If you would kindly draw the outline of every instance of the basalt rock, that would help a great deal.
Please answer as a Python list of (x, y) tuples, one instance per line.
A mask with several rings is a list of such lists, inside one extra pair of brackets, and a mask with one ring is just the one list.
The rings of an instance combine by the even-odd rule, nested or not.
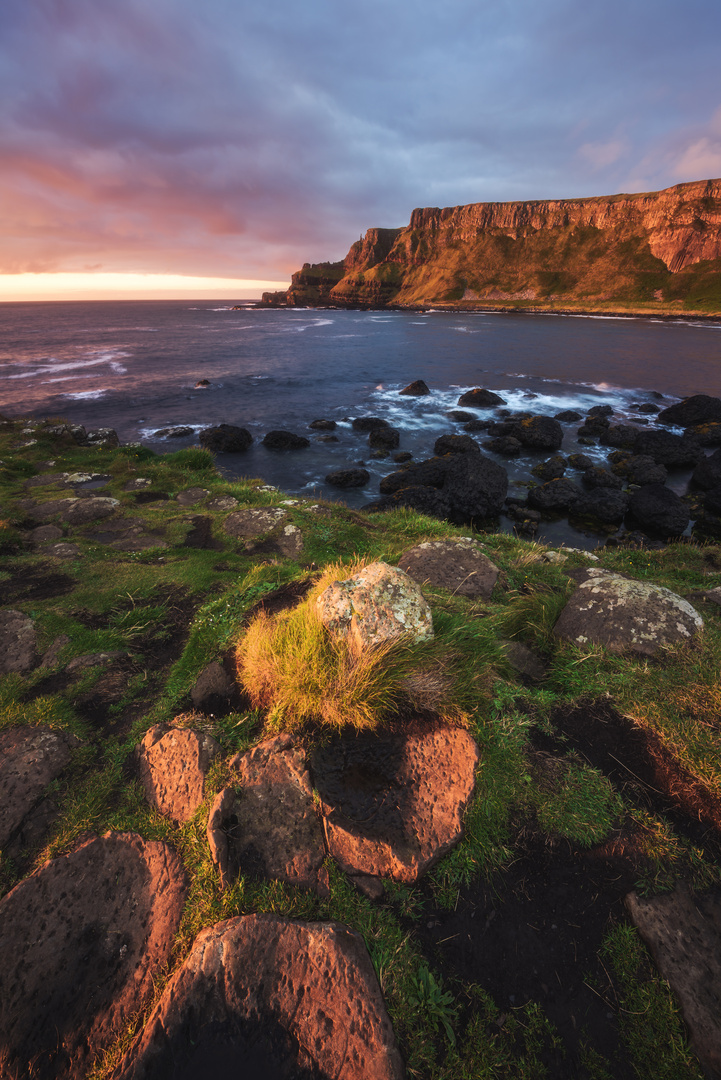
[(629, 503), (629, 497), (621, 491), (606, 487), (601, 487), (582, 494), (578, 500), (574, 502), (569, 512), (572, 518), (582, 520), (588, 520), (605, 525), (621, 524), (626, 514)]
[(399, 561), (399, 568), (403, 570), (420, 585), (428, 584), (446, 589), (455, 595), (490, 598), (499, 574), (498, 569), (473, 540), (462, 539), (457, 541), (428, 541), (405, 551)]
[(439, 437), (434, 444), (434, 456), (440, 456), (451, 453), (471, 453), (480, 454), (480, 448), (478, 443), (468, 435), (445, 434)]
[(505, 399), (491, 391), (481, 388), (475, 388), (462, 394), (459, 398), (457, 404), (472, 406), (483, 409), (505, 404)]
[(616, 448), (633, 448), (637, 437), (639, 433), (638, 427), (631, 425), (623, 425), (619, 424), (610, 426), (599, 435), (599, 444), (609, 446)]
[(379, 417), (374, 417), (361, 417), (353, 419), (352, 424), (353, 430), (360, 432), (370, 432), (378, 428), (386, 428), (390, 427), (389, 423), (385, 420)]
[(338, 469), (326, 475), (325, 482), (335, 487), (344, 488), (363, 487), (370, 481), (370, 474), (366, 469), (358, 468), (350, 468), (348, 469)]
[(691, 483), (693, 487), (704, 490), (708, 490), (721, 485), (721, 448), (708, 457), (704, 457), (697, 466), (691, 478)]
[(12, 727), (0, 732), (0, 850), (4, 849), (12, 836), (40, 800), (47, 785), (64, 771), (71, 758), (72, 749), (80, 745), (80, 741), (70, 734), (45, 727)]
[(689, 524), (690, 516), (687, 505), (669, 488), (660, 484), (651, 484), (640, 488), (632, 494), (629, 503), (629, 523), (633, 528), (637, 528), (653, 538), (668, 540), (682, 535)]
[(207, 428), (200, 432), (199, 437), (200, 445), (212, 452), (235, 453), (246, 451), (251, 445), (254, 438), (247, 429), (233, 425), (221, 424)]
[(296, 450), (310, 446), (310, 442), (307, 438), (285, 430), (274, 430), (267, 433), (262, 440), (263, 445), (269, 449), (277, 451)]
[(328, 419), (318, 419), (313, 421), (308, 425), (313, 430), (331, 431), (336, 429), (337, 425), (336, 421)]
[(538, 464), (531, 470), (533, 475), (545, 482), (562, 477), (566, 469), (566, 460), (562, 455), (558, 454), (553, 456), (546, 461)]
[(584, 471), (581, 479), (584, 486), (589, 489), (607, 488), (620, 490), (623, 486), (622, 478), (607, 470), (597, 466), (592, 466)]
[(611, 469), (614, 474), (627, 479), (629, 483), (642, 486), (649, 484), (665, 484), (668, 474), (666, 467), (658, 463), (651, 457), (647, 455), (632, 455), (621, 451), (610, 454)]
[(149, 729), (137, 750), (140, 781), (150, 805), (179, 823), (189, 821), (205, 798), (205, 778), (212, 763), (220, 753), (220, 745), (208, 734), (184, 728), (175, 728), (165, 724), (158, 724)]
[(429, 492), (425, 504), (438, 509), (425, 511), (459, 524), (466, 524), (474, 519), (485, 520), (495, 518), (501, 511), (508, 489), (508, 477), (505, 469), (481, 453), (460, 453), (431, 458), (384, 477), (380, 485), (381, 493), (395, 497), (372, 505), (382, 510), (397, 505), (408, 505), (423, 510), (424, 495), (415, 489), (422, 487), (438, 489), (441, 499)]
[(652, 457), (656, 463), (671, 468), (677, 468), (693, 466), (702, 461), (704, 454), (702, 447), (695, 440), (678, 436), (663, 430), (650, 430), (640, 432), (636, 438), (632, 448), (634, 455), (642, 455)]
[(356, 577), (332, 583), (316, 600), (318, 614), (322, 622), (333, 635), (346, 638), (360, 649), (404, 637), (410, 641), (423, 641), (434, 637), (431, 611), (416, 583), (403, 571), (382, 562), (375, 562), (361, 570)]
[(427, 385), (424, 381), (419, 379), (414, 381), (406, 386), (405, 388), (399, 391), (399, 395), (416, 396), (422, 396), (430, 394), (430, 391)]
[(580, 499), (583, 493), (579, 487), (568, 479), (560, 478), (530, 489), (528, 495), (528, 505), (532, 508), (544, 512), (553, 512), (566, 511)]
[(510, 434), (521, 442), (524, 447), (540, 449), (555, 450), (559, 449), (563, 440), (563, 431), (558, 421), (546, 416), (536, 416), (516, 422)]
[(391, 427), (380, 427), (372, 429), (369, 433), (369, 446), (374, 449), (388, 450), (392, 450), (398, 447), (400, 440), (400, 431)]
[(712, 422), (721, 421), (721, 398), (701, 394), (691, 396), (659, 412), (658, 421), (662, 423), (677, 426), (685, 427)]
[(0, 675), (26, 672), (32, 668), (36, 659), (36, 633), (34, 619), (22, 612), (10, 609), (0, 610)]

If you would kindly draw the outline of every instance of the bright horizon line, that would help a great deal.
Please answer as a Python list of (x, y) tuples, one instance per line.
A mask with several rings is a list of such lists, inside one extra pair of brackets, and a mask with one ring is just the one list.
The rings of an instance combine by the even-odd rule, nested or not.
[(286, 290), (290, 282), (242, 278), (210, 277), (175, 274), (106, 272), (58, 272), (43, 273), (0, 274), (0, 303), (18, 301), (153, 299), (259, 299), (262, 292)]

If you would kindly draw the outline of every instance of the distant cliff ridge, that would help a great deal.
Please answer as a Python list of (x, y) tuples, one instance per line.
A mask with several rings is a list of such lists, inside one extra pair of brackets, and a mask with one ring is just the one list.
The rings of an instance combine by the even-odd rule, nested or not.
[(293, 276), (288, 292), (264, 294), (263, 303), (274, 305), (364, 307), (392, 306), (507, 307), (545, 310), (567, 308), (584, 310), (690, 312), (721, 315), (721, 179), (680, 184), (660, 192), (569, 200), (471, 204), (457, 207), (415, 209), (407, 227), (395, 229), (370, 228), (339, 263), (307, 264)]

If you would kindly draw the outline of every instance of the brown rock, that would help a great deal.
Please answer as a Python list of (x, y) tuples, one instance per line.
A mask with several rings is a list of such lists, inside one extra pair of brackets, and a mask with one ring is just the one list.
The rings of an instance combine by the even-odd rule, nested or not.
[(135, 834), (107, 833), (104, 837), (92, 839), (71, 854), (48, 862), (43, 868), (16, 886), (0, 903), (0, 1075), (13, 1079), (31, 1073), (40, 1080), (85, 1077), (95, 1055), (122, 1032), (131, 1016), (147, 1002), (153, 991), (153, 980), (168, 962), (187, 889), (181, 861), (165, 843), (145, 841)]
[(248, 508), (231, 513), (224, 521), (223, 528), (228, 535), (237, 538), (256, 538), (269, 532), (287, 518), (287, 511), (274, 507)]
[(0, 849), (4, 848), (14, 831), (19, 828), (26, 816), (39, 801), (46, 786), (63, 771), (70, 760), (72, 747), (79, 745), (79, 740), (70, 734), (45, 727), (13, 727), (0, 732)]
[(651, 898), (643, 898), (632, 892), (625, 898), (628, 911), (653, 956), (661, 975), (668, 981), (680, 1002), (683, 1015), (691, 1036), (691, 1045), (709, 1076), (721, 1076), (721, 911), (721, 898), (717, 891), (701, 894), (691, 894), (683, 883), (678, 883), (673, 891)]
[(209, 490), (198, 487), (193, 487), (179, 492), (176, 498), (179, 503), (184, 506), (188, 506), (193, 505), (205, 499), (210, 494)]
[(433, 631), (431, 611), (418, 586), (405, 572), (382, 562), (377, 562), (365, 567), (353, 578), (332, 583), (316, 600), (319, 618), (331, 633), (346, 638), (360, 648), (406, 636), (415, 642), (433, 638)]
[(498, 576), (498, 568), (482, 552), (475, 542), (464, 538), (457, 541), (432, 541), (426, 542), (404, 552), (398, 564), (419, 585), (428, 584), (440, 587), (462, 596), (490, 598)]
[(703, 625), (702, 617), (688, 602), (664, 587), (631, 579), (599, 569), (592, 568), (585, 571), (585, 576), (563, 610), (554, 627), (553, 634), (581, 646), (594, 643), (603, 645), (614, 653), (629, 651), (650, 657), (665, 645), (689, 641)]
[(292, 524), (285, 524), (280, 533), (277, 541), (279, 552), (288, 558), (295, 559), (302, 554), (304, 547), (304, 543), (301, 530), (296, 526)]
[(221, 495), (214, 498), (207, 504), (206, 509), (213, 512), (226, 512), (233, 509), (238, 506), (238, 500), (231, 495)]
[(332, 1077), (336, 1080), (402, 1080), (404, 1069), (373, 968), (361, 936), (340, 924), (296, 922), (275, 916), (251, 915), (229, 919), (201, 932), (183, 966), (171, 980), (141, 1036), (112, 1075), (112, 1080), (152, 1080), (160, 1076), (207, 1077), (220, 1069), (229, 1076), (256, 1075), (288, 1080), (302, 1076)]
[(178, 729), (161, 724), (149, 729), (138, 749), (140, 780), (149, 803), (161, 812), (178, 822), (188, 822), (205, 798), (205, 777), (213, 761), (220, 753), (220, 746), (214, 738), (204, 733), (182, 728)]
[(391, 878), (409, 883), (416, 880), (461, 839), (463, 813), (472, 794), (479, 753), (473, 738), (464, 730), (440, 726), (423, 734), (393, 735), (366, 734), (338, 736), (312, 754), (312, 773), (320, 797), (327, 844), (330, 852), (347, 874)]
[(115, 498), (97, 496), (88, 498), (70, 498), (53, 500), (35, 505), (27, 510), (30, 517), (40, 522), (49, 522), (56, 516), (71, 524), (78, 525), (108, 517), (114, 514), (119, 503)]
[(328, 891), (328, 878), (322, 864), (325, 854), (322, 831), (313, 802), (313, 793), (303, 750), (296, 746), (289, 735), (281, 735), (260, 744), (248, 753), (237, 755), (229, 764), (238, 780), (235, 788), (226, 788), (217, 796), (210, 813), (207, 833), (213, 859), (219, 869), (222, 887), (226, 886), (241, 872), (261, 877), (285, 881), (306, 888), (314, 888), (325, 896)]
[(531, 682), (540, 682), (546, 674), (546, 664), (537, 652), (520, 642), (513, 640), (504, 640), (500, 642), (506, 658), (511, 667), (520, 675)]
[(31, 669), (35, 661), (36, 635), (34, 619), (19, 611), (7, 609), (0, 611), (0, 675), (16, 672), (21, 673)]
[(231, 675), (219, 661), (213, 661), (202, 670), (190, 692), (190, 696), (194, 707), (200, 711), (214, 715), (226, 712), (231, 704), (238, 701), (239, 696), (238, 687)]
[(63, 530), (57, 526), (51, 525), (37, 526), (31, 531), (30, 536), (31, 540), (35, 543), (54, 541), (59, 540), (63, 537)]
[(65, 542), (45, 545), (41, 551), (44, 555), (60, 559), (74, 559), (81, 556), (81, 550), (77, 544)]

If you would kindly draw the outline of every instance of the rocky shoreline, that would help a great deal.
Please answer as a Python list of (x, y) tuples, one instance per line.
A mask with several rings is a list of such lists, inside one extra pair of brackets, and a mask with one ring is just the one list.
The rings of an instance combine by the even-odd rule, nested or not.
[[(637, 526), (623, 543), (589, 552), (547, 546), (481, 528), (507, 499), (503, 471), (468, 434), (443, 436), (434, 457), (395, 473), (383, 505), (356, 512), (340, 504), (291, 498), (257, 480), (225, 481), (206, 448), (161, 455), (64, 422), (0, 421), (0, 1063), (8, 1078), (191, 1078), (222, 1068), (269, 1080), (492, 1076), (629, 1077), (663, 1074), (687, 1079), (721, 1075), (719, 924), (721, 897), (721, 760), (716, 712), (721, 644), (721, 553), (712, 532), (678, 542), (682, 514), (659, 475), (624, 494), (617, 483), (690, 462), (704, 513), (714, 521), (721, 467), (702, 448), (721, 444), (721, 400), (695, 397), (666, 410), (665, 422), (686, 432), (619, 430), (601, 408), (581, 419), (618, 457), (574, 498), (623, 494)], [(516, 415), (483, 433), (553, 453), (540, 466), (557, 471), (563, 420)], [(519, 530), (550, 509), (565, 478), (539, 478), (518, 510)], [(279, 662), (287, 662), (291, 690), (281, 692)], [(373, 680), (358, 666), (377, 659)], [(654, 453), (636, 453), (651, 434)]]

